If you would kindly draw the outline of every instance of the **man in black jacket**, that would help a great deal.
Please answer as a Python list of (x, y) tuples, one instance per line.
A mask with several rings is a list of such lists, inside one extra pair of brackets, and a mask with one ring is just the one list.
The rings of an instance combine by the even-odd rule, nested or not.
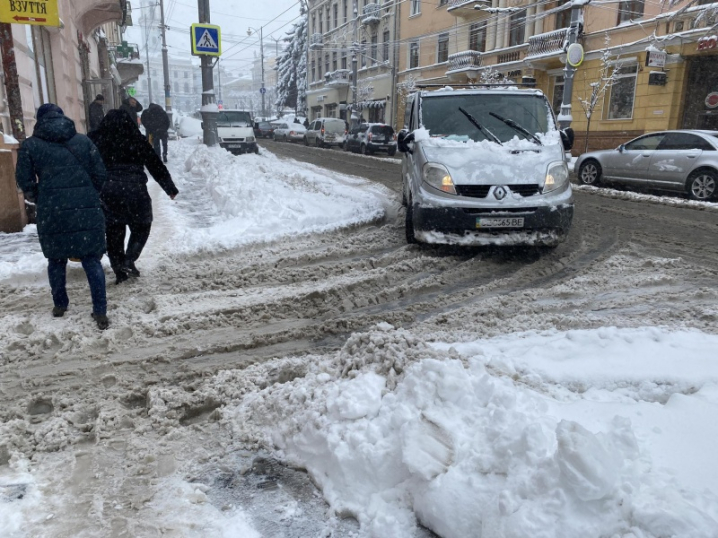
[[(153, 147), (158, 156), (162, 156), (163, 162), (167, 163), (168, 139), (168, 130), (170, 126), (170, 122), (169, 117), (162, 107), (155, 103), (151, 103), (147, 109), (141, 114), (141, 121), (145, 128), (147, 134), (148, 140)], [(160, 142), (162, 146), (160, 149)]]
[(104, 95), (98, 94), (93, 102), (89, 106), (89, 131), (92, 131), (98, 128), (104, 116)]

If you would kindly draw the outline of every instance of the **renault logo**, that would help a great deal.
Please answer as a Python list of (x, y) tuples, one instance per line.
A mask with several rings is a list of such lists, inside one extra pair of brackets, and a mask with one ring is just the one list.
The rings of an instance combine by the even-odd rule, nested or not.
[(502, 186), (500, 186), (495, 188), (494, 192), (494, 196), (497, 200), (501, 200), (505, 198), (507, 194), (507, 193), (506, 189)]

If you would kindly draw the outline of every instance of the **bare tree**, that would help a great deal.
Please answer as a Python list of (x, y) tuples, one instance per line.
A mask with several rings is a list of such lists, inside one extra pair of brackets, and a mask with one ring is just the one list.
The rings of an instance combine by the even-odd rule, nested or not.
[(585, 84), (583, 95), (578, 97), (579, 102), (587, 120), (585, 137), (584, 152), (588, 151), (589, 134), (591, 121), (594, 111), (608, 89), (612, 87), (615, 82), (620, 71), (620, 64), (615, 62), (620, 56), (613, 57), (609, 49), (610, 37), (606, 33), (605, 44), (601, 58), (601, 64), (599, 70), (597, 79), (589, 82), (586, 78), (586, 70), (583, 71)]

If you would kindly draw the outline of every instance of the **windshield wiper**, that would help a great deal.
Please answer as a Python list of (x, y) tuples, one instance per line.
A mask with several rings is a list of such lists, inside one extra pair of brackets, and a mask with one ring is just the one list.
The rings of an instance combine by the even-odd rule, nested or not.
[(489, 112), (489, 116), (490, 115), (498, 119), (503, 122), (510, 127), (524, 135), (528, 138), (530, 138), (539, 145), (543, 145), (541, 141), (533, 134), (523, 127), (518, 124), (512, 119), (505, 118), (493, 112)]
[(499, 139), (490, 131), (486, 128), (481, 125), (473, 116), (461, 107), (459, 107), (458, 110), (467, 117), (470, 122), (481, 132), (488, 138), (491, 138), (492, 140), (500, 145), (503, 145)]

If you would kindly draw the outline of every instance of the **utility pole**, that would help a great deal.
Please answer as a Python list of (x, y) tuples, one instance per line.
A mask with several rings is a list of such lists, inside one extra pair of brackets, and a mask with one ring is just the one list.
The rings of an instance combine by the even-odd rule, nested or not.
[[(564, 70), (564, 80), (563, 97), (558, 118), (559, 128), (564, 129), (570, 126), (572, 122), (572, 93), (574, 77), (577, 67), (580, 63), (573, 65), (570, 56), (571, 49), (572, 45), (577, 44), (578, 37), (580, 32), (583, 21), (583, 3), (573, 3), (571, 10), (571, 18), (567, 41), (566, 60), (566, 64)], [(582, 59), (582, 50), (581, 52), (581, 61)], [(578, 45), (579, 50), (581, 45)]]
[(358, 67), (357, 50), (359, 46), (358, 41), (358, 0), (353, 0), (353, 32), (352, 55), (352, 106), (350, 112), (349, 124), (351, 128), (354, 128), (352, 118), (357, 105)]
[(148, 49), (149, 31), (145, 41), (145, 48), (147, 67), (148, 94), (149, 103), (153, 103), (152, 88), (152, 83), (150, 65), (150, 59)]
[(172, 111), (171, 90), (169, 73), (168, 54), (168, 49), (166, 41), (166, 30), (164, 10), (164, 0), (160, 0), (161, 27), (162, 48), (163, 70), (164, 91), (165, 97), (165, 110), (169, 118), (170, 124), (172, 126)]
[(26, 139), (23, 117), (22, 103), (14, 47), (14, 43), (11, 24), (7, 23), (0, 23), (0, 44), (2, 55), (2, 60), (4, 79), (12, 132), (13, 137), (20, 142)]
[(265, 102), (265, 95), (266, 91), (265, 87), (264, 68), (263, 42), (263, 27), (260, 26), (260, 49), (261, 71), (261, 88), (260, 90), (262, 102), (262, 115), (263, 119), (266, 119)]
[[(203, 141), (206, 146), (216, 146), (218, 142), (217, 127), (216, 123), (217, 117), (217, 109), (214, 92), (214, 87), (212, 61), (208, 55), (204, 54), (201, 57), (202, 87), (203, 85), (202, 100), (202, 107), (201, 112), (203, 123)], [(198, 12), (200, 24), (210, 24), (210, 11), (209, 0), (198, 0)]]

